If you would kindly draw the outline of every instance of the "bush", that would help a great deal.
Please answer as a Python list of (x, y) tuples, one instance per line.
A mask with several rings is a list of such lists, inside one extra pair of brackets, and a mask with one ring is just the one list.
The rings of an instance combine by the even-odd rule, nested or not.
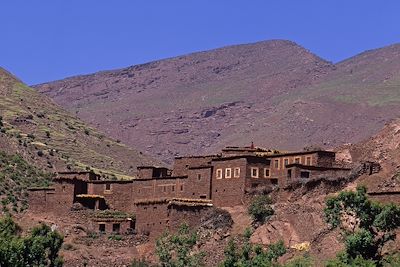
[(258, 195), (260, 196), (255, 196), (252, 200), (248, 208), (248, 212), (251, 217), (252, 217), (254, 221), (258, 222), (263, 223), (268, 219), (274, 214), (274, 211), (270, 205), (272, 203), (271, 198), (265, 195)]
[[(345, 264), (337, 266), (369, 266), (382, 265), (382, 257), (381, 252), (383, 247), (387, 242), (396, 238), (396, 231), (400, 226), (400, 206), (393, 204), (381, 204), (370, 201), (367, 196), (367, 189), (364, 187), (357, 187), (356, 191), (346, 191), (340, 192), (338, 196), (329, 198), (326, 202), (326, 207), (324, 211), (326, 222), (330, 224), (333, 228), (341, 227), (345, 242), (345, 251), (339, 255), (333, 262), (328, 264), (328, 266), (334, 266), (339, 262)], [(355, 225), (348, 225), (348, 221), (356, 222)], [(357, 265), (362, 263), (364, 265)]]
[(178, 233), (172, 234), (166, 232), (157, 240), (156, 245), (156, 253), (162, 266), (181, 267), (193, 267), (204, 266), (203, 261), (204, 254), (200, 253), (196, 253), (192, 250), (196, 244), (197, 240), (197, 233), (190, 231), (189, 227), (185, 223), (179, 227)]
[(31, 233), (25, 237), (21, 237), (19, 227), (9, 216), (0, 220), (0, 266), (8, 266), (19, 267), (32, 266), (55, 267), (62, 266), (63, 262), (62, 258), (58, 254), (63, 242), (63, 237), (57, 232), (51, 230), (49, 226), (45, 225), (41, 225), (32, 229)]
[(279, 266), (277, 263), (278, 258), (286, 253), (286, 249), (282, 240), (278, 242), (270, 245), (267, 250), (264, 249), (260, 246), (251, 244), (249, 240), (250, 240), (251, 232), (249, 229), (246, 229), (243, 242), (242, 247), (238, 248), (237, 244), (231, 239), (228, 244), (224, 251), (225, 257), (223, 261), (218, 265), (221, 267), (234, 267), (238, 266), (242, 267), (263, 266)]

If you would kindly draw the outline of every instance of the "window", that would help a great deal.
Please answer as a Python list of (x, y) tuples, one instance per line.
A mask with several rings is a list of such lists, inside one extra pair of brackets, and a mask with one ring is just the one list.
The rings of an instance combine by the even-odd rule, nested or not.
[(241, 168), (238, 167), (234, 168), (234, 176), (235, 178), (239, 178), (240, 176), (240, 169)]
[(208, 197), (205, 195), (200, 195), (200, 199), (206, 199)]
[(254, 178), (258, 178), (259, 176), (259, 169), (256, 167), (251, 167), (251, 177)]
[(176, 191), (175, 190), (175, 186), (173, 184), (172, 188), (172, 192)]
[(285, 168), (288, 164), (289, 166), (289, 159), (285, 158), (284, 161), (284, 166)]
[(264, 177), (270, 177), (270, 170), (268, 168), (264, 168)]
[(181, 185), (180, 187), (180, 191), (184, 191), (184, 185)]
[(104, 233), (106, 230), (106, 225), (104, 223), (100, 223), (102, 224), (99, 224), (99, 232)]
[(275, 169), (279, 169), (279, 159), (275, 159), (277, 160), (274, 160), (274, 167)]
[(217, 169), (216, 172), (216, 179), (222, 179), (222, 169)]
[(163, 188), (163, 192), (166, 192), (166, 186), (161, 187)]
[(64, 184), (62, 187), (62, 192), (65, 192), (66, 190), (66, 186)]
[(288, 169), (287, 172), (287, 178), (291, 178), (292, 176), (292, 169)]
[(201, 174), (197, 174), (197, 179), (200, 180), (201, 180)]
[(296, 157), (295, 160), (296, 165), (297, 164), (301, 164), (301, 158), (300, 157)]
[(225, 178), (231, 178), (231, 168), (226, 168), (225, 171)]
[(110, 191), (111, 189), (111, 184), (110, 183), (106, 183), (105, 185), (105, 189), (106, 191)]
[(112, 229), (114, 233), (119, 233), (120, 231), (120, 224), (118, 223), (114, 223)]
[(312, 165), (311, 160), (313, 159), (310, 157), (306, 157), (306, 165), (310, 165), (308, 166)]
[(303, 178), (309, 178), (310, 176), (310, 172), (305, 171), (301, 171), (300, 173), (300, 177)]

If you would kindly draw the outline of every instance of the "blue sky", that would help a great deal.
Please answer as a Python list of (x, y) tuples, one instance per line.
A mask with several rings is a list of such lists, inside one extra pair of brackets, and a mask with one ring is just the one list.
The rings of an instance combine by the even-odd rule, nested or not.
[(42, 0), (38, 1), (4, 0), (0, 6), (0, 65), (13, 73), (29, 84), (34, 84), (63, 78), (69, 76), (123, 67), (192, 52), (205, 50), (233, 44), (247, 43), (272, 39), (288, 39), (294, 41), (327, 60), (336, 62), (366, 50), (400, 42), (400, 1), (396, 0), (278, 0), (140, 0)]

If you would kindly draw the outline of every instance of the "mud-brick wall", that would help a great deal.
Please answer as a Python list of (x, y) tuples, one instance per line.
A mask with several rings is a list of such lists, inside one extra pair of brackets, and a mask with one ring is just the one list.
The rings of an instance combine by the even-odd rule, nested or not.
[[(106, 203), (109, 207), (109, 208), (127, 212), (132, 212), (134, 208), (133, 201), (133, 191), (132, 193), (133, 187), (132, 182), (112, 181), (102, 181), (101, 183), (97, 182), (92, 183), (88, 183), (88, 194), (91, 194), (104, 196)], [(107, 185), (109, 185), (109, 190), (107, 189)]]
[[(261, 162), (251, 162), (250, 160), (246, 166), (246, 178), (245, 185), (246, 189), (257, 188), (255, 187), (262, 186), (271, 185), (271, 174), (269, 177), (265, 175), (265, 168), (270, 169), (270, 163), (269, 159)], [(252, 177), (251, 172), (252, 168), (257, 168), (258, 170), (258, 178), (254, 177)]]
[(180, 197), (187, 198), (194, 198), (198, 199), (200, 198), (211, 199), (210, 193), (212, 168), (211, 166), (207, 168), (196, 168), (188, 170), (188, 179), (186, 179), (184, 191), (180, 193)]
[(198, 226), (201, 222), (201, 218), (210, 207), (202, 206), (195, 206), (175, 205), (171, 205), (170, 208), (170, 223), (169, 228), (173, 231), (177, 230), (183, 224), (187, 224), (190, 228), (194, 228)]
[(29, 205), (29, 210), (33, 211), (34, 212), (48, 212), (48, 195), (53, 194), (54, 194), (54, 189), (41, 189), (39, 190), (29, 190), (29, 197), (28, 201)]
[(66, 180), (60, 180), (52, 186), (55, 188), (54, 194), (47, 194), (47, 208), (49, 212), (59, 213), (63, 214), (67, 212), (71, 209), (74, 202), (75, 184), (76, 180), (70, 180), (64, 179)]
[(133, 181), (132, 197), (134, 200), (135, 201), (141, 199), (151, 198), (154, 194), (154, 181), (152, 180), (139, 180), (139, 179)]
[[(244, 199), (245, 185), (245, 181), (247, 164), (247, 160), (244, 158), (238, 159), (213, 161), (213, 169), (212, 180), (211, 197), (213, 201), (214, 206), (219, 207), (235, 206), (243, 204)], [(232, 178), (225, 178), (225, 168), (232, 168)], [(240, 178), (234, 178), (234, 168), (240, 167)], [(217, 179), (216, 173), (218, 169), (222, 169), (222, 179)]]
[(334, 165), (335, 159), (335, 154), (333, 153), (319, 153), (317, 157), (317, 166), (326, 167), (332, 167)]
[[(298, 180), (302, 180), (320, 178), (334, 178), (345, 177), (349, 175), (350, 171), (348, 170), (335, 169), (333, 170), (310, 170), (304, 169), (297, 167), (292, 167), (292, 178), (287, 180), (291, 182)], [(301, 178), (301, 172), (309, 172), (309, 178)]]
[[(88, 226), (88, 230), (94, 232), (100, 232), (100, 225), (104, 223), (105, 229), (104, 233), (118, 233), (123, 234), (127, 233), (130, 228), (134, 227), (130, 220), (110, 220), (108, 219), (104, 221), (98, 220), (91, 220)], [(117, 232), (113, 231), (113, 225), (115, 224), (119, 224), (119, 228), (120, 228), (119, 232)]]
[(136, 210), (136, 223), (135, 227), (137, 232), (142, 234), (147, 233), (153, 238), (158, 236), (166, 230), (169, 229), (170, 221), (169, 215), (170, 211), (168, 207), (168, 203), (151, 203), (147, 204), (143, 204), (137, 205)]
[[(285, 159), (287, 160), (288, 164), (292, 164), (296, 162), (296, 158), (300, 164), (307, 165), (307, 158), (311, 158), (311, 165), (315, 166), (319, 164), (318, 161), (318, 157), (317, 153), (311, 153), (313, 154), (297, 155), (291, 155), (287, 156), (283, 155), (279, 157), (271, 157), (270, 172), (271, 179), (272, 178), (279, 178), (285, 180), (287, 176), (287, 169), (285, 165)], [(321, 161), (322, 164), (326, 164), (325, 159)], [(278, 166), (276, 166), (276, 161), (278, 161)]]
[(175, 176), (184, 176), (188, 174), (188, 168), (198, 166), (205, 165), (209, 164), (213, 157), (214, 156), (206, 156), (202, 157), (188, 157), (176, 158), (174, 162), (172, 175)]

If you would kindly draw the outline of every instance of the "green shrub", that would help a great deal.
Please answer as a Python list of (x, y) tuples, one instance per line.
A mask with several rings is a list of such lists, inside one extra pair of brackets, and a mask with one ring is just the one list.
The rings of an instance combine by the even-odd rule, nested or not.
[(63, 238), (57, 231), (52, 231), (50, 227), (46, 225), (41, 225), (33, 228), (30, 234), (24, 237), (20, 235), (20, 227), (8, 216), (0, 220), (0, 266), (6, 266), (21, 267), (32, 266), (55, 267), (62, 266), (63, 262), (62, 258), (58, 254), (63, 242)]
[[(341, 228), (345, 241), (345, 251), (336, 258), (333, 263), (328, 263), (328, 266), (333, 266), (339, 262), (347, 265), (342, 266), (357, 266), (357, 264), (365, 264), (360, 266), (369, 266), (382, 265), (382, 257), (381, 252), (383, 247), (387, 242), (396, 238), (396, 231), (400, 226), (400, 206), (393, 204), (380, 204), (369, 200), (367, 196), (367, 189), (364, 187), (357, 187), (356, 191), (346, 191), (340, 192), (338, 196), (330, 197), (326, 202), (326, 207), (324, 211), (326, 222), (330, 224), (332, 228)], [(353, 221), (358, 223), (349, 229), (343, 222), (351, 216)]]
[(271, 198), (265, 195), (258, 195), (253, 198), (248, 208), (248, 212), (251, 217), (252, 217), (254, 221), (258, 222), (263, 223), (268, 219), (274, 214), (274, 211), (270, 205), (272, 203)]

